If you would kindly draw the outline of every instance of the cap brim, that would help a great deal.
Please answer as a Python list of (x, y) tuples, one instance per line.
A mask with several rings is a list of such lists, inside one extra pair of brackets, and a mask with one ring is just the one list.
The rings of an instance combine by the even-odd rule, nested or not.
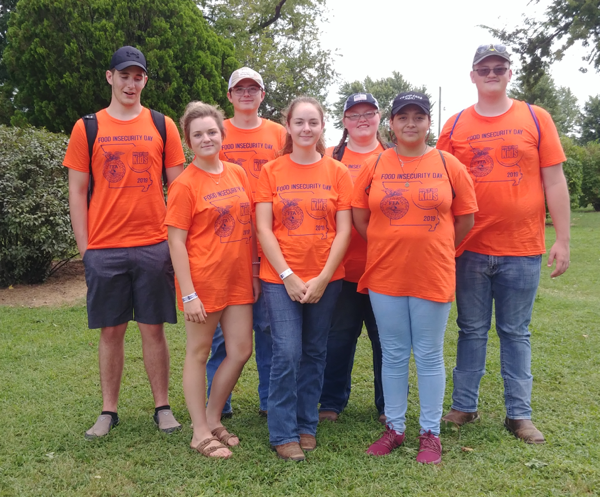
[(112, 69), (115, 69), (119, 71), (121, 71), (128, 67), (135, 66), (142, 68), (147, 74), (147, 70), (145, 66), (137, 62), (127, 61), (117, 65)]
[(405, 107), (411, 105), (415, 105), (419, 107), (426, 115), (430, 115), (430, 109), (427, 109), (426, 107), (419, 103), (415, 102), (406, 102), (395, 108), (392, 108), (391, 116), (393, 117), (394, 116), (401, 110)]

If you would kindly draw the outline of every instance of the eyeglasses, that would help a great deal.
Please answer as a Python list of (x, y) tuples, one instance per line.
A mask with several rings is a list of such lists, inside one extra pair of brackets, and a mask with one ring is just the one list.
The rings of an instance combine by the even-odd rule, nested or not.
[(489, 50), (494, 51), (496, 51), (500, 53), (503, 53), (507, 51), (507, 47), (505, 45), (499, 44), (485, 44), (479, 46), (476, 51), (479, 54), (483, 53)]
[(235, 87), (229, 90), (235, 95), (238, 96), (242, 96), (247, 92), (250, 96), (254, 96), (258, 94), (261, 90), (259, 87), (254, 86), (250, 87)]
[(345, 115), (344, 117), (350, 120), (351, 121), (357, 121), (362, 117), (363, 117), (368, 120), (372, 119), (374, 116), (378, 114), (378, 111), (371, 111), (361, 114), (355, 114)]
[(476, 69), (473, 69), (479, 76), (484, 77), (488, 76), (492, 70), (494, 74), (499, 76), (503, 75), (507, 72), (509, 68), (502, 66), (504, 67), (495, 67), (492, 69), (488, 67)]

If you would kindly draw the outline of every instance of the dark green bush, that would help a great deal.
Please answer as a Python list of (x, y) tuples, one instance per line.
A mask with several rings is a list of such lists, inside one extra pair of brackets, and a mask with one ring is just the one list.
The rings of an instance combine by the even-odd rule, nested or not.
[(39, 283), (46, 279), (54, 260), (67, 258), (77, 251), (70, 223), (68, 200), (68, 173), (62, 164), (68, 140), (67, 136), (32, 128), (16, 128), (0, 126), (0, 287), (18, 283)]
[(600, 143), (594, 142), (590, 142), (585, 147), (583, 156), (581, 161), (583, 168), (582, 195), (581, 206), (585, 207), (591, 203), (596, 211), (600, 211)]
[(574, 157), (567, 157), (567, 160), (563, 163), (563, 167), (569, 191), (571, 209), (575, 209), (579, 207), (580, 202), (582, 195), (582, 188), (583, 170), (582, 163)]

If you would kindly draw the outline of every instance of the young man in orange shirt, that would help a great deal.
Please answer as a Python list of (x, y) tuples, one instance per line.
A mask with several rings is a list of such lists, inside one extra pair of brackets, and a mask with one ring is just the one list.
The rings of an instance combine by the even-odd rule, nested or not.
[[(258, 110), (265, 97), (265, 88), (263, 80), (259, 73), (247, 67), (243, 67), (233, 72), (229, 81), (228, 98), (234, 109), (234, 116), (224, 122), (226, 134), (224, 139), (220, 156), (220, 160), (235, 163), (244, 168), (249, 179), (253, 195), (263, 165), (277, 157), (285, 142), (286, 130), (279, 124), (259, 117)], [(259, 378), (259, 414), (266, 416), (272, 355), (272, 344), (269, 319), (262, 294), (253, 307), (253, 326), (255, 333), (255, 353)], [(207, 364), (208, 390), (209, 396), (213, 377), (218, 367), (226, 356), (225, 344), (220, 326), (218, 326), (214, 335), (210, 358)], [(232, 417), (231, 395), (223, 408), (223, 417)], [(263, 255), (259, 245), (259, 258)]]
[(541, 259), (546, 250), (544, 237), (545, 199), (556, 231), (556, 240), (549, 253), (548, 266), (557, 265), (549, 276), (556, 277), (565, 272), (569, 266), (570, 212), (569, 194), (562, 166), (565, 158), (556, 128), (550, 115), (544, 109), (508, 98), (506, 89), (511, 78), (510, 57), (504, 45), (486, 44), (476, 50), (470, 76), (478, 91), (477, 104), (448, 119), (436, 146), (453, 154), (468, 168), (474, 182), (479, 210), (475, 215), (474, 227), (457, 249), (457, 299), (459, 335), (456, 367), (453, 373), (454, 386), (452, 410), (441, 419), (459, 426), (479, 419), (477, 408), (480, 381), (485, 371), (487, 336), (491, 326), (492, 306), (495, 301), (496, 329), (500, 340), (501, 356), (501, 370), (504, 381), (506, 410), (505, 427), (518, 438), (530, 444), (545, 443), (544, 437), (531, 421), (531, 398), (532, 386), (530, 334), (528, 330), (541, 271)]
[[(97, 132), (90, 158), (87, 127), (82, 118), (75, 124), (63, 164), (69, 168), (69, 199), (71, 220), (77, 244), (84, 263), (88, 289), (87, 304), (89, 329), (100, 328), (99, 363), (103, 403), (102, 412), (95, 423), (85, 434), (86, 440), (105, 436), (118, 423), (117, 406), (124, 361), (124, 338), (128, 321), (136, 320), (141, 333), (144, 362), (153, 393), (155, 405), (154, 421), (162, 432), (170, 433), (181, 428), (170, 408), (168, 398), (169, 368), (169, 353), (164, 331), (164, 322), (176, 323), (174, 276), (167, 241), (167, 230), (164, 224), (166, 210), (162, 184), (163, 152), (167, 178), (169, 183), (183, 171), (184, 156), (178, 131), (171, 118), (165, 118), (166, 144), (162, 139), (149, 110), (141, 105), (140, 97), (148, 78), (145, 56), (134, 47), (124, 46), (113, 54), (106, 78), (112, 89), (110, 105), (96, 114), (83, 118), (97, 123)], [(91, 171), (93, 191), (87, 204)]]

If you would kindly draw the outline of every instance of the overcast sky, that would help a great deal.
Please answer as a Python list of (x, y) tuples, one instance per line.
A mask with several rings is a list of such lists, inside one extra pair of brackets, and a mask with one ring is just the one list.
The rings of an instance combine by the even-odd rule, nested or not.
[[(468, 76), (476, 46), (493, 41), (490, 33), (478, 25), (487, 25), (499, 28), (506, 26), (513, 27), (522, 23), (522, 16), (540, 17), (549, 1), (543, 0), (539, 5), (529, 5), (523, 0), (505, 0), (497, 3), (472, 0), (437, 0), (404, 2), (389, 0), (327, 0), (329, 22), (323, 25), (321, 39), (323, 47), (337, 52), (334, 65), (342, 81), (362, 80), (367, 76), (376, 79), (391, 76), (392, 71), (399, 71), (407, 81), (416, 85), (426, 85), (436, 104), (433, 117), (436, 134), (438, 129), (437, 108), (439, 87), (442, 87), (442, 124), (452, 115), (475, 102), (476, 91)], [(578, 70), (584, 63), (581, 58), (585, 51), (576, 45), (568, 51), (563, 61), (554, 64), (550, 71), (557, 85), (569, 87), (578, 98), (580, 106), (592, 95), (600, 94), (600, 75), (590, 67), (586, 75)], [(342, 134), (328, 122), (326, 133), (328, 145), (335, 144)], [(329, 93), (329, 102), (337, 101), (337, 85)]]

